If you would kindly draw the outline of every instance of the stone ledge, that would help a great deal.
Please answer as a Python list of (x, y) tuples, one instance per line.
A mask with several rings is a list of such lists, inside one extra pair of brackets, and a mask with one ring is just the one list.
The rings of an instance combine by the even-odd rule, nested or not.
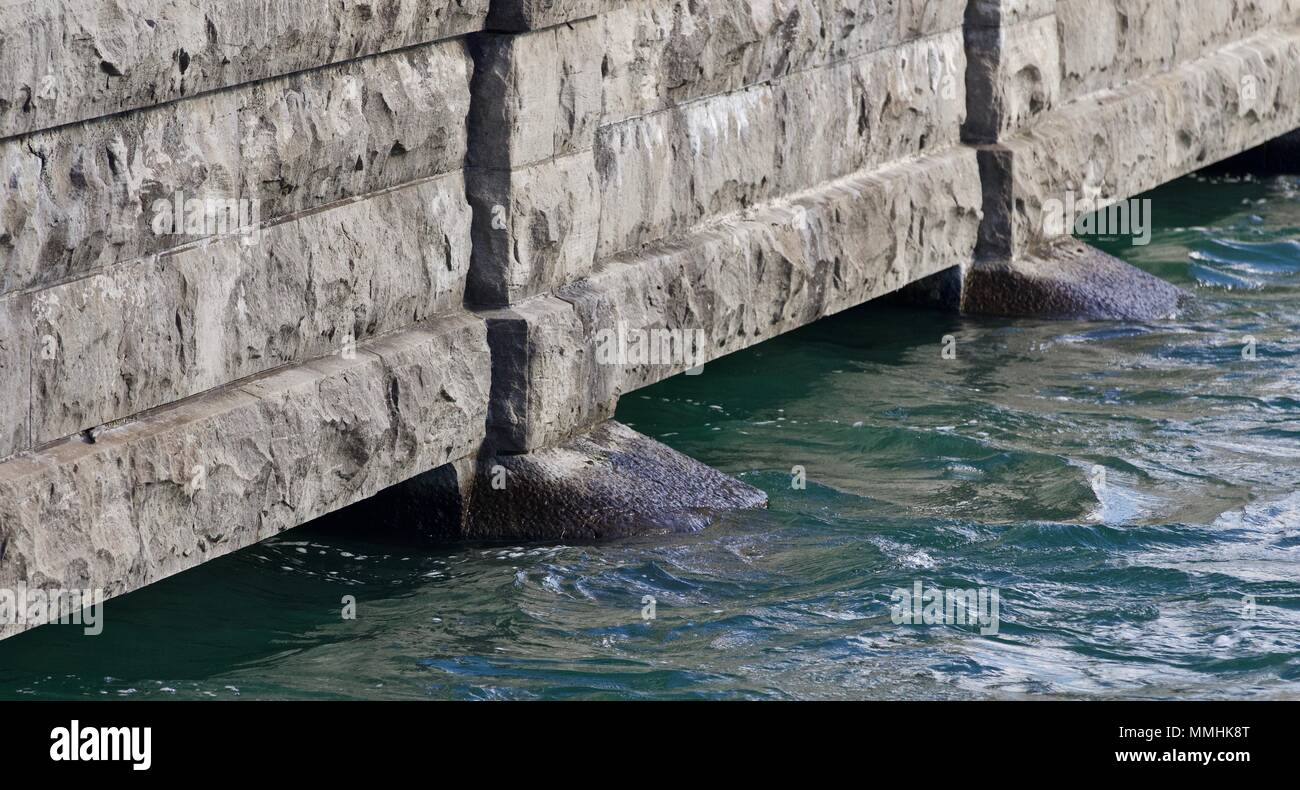
[[(334, 356), (279, 370), (174, 404), (96, 433), (93, 442), (68, 438), (0, 464), (0, 587), (103, 588), (107, 597), (121, 594), (311, 520), (443, 464), (477, 454), (483, 438), (489, 388), (489, 362), (484, 323), (463, 313), (361, 345), (352, 360)], [(0, 637), (11, 635), (23, 626), (0, 626)]]
[(354, 0), (326, 3), (316, 0), (142, 0), (88, 3), (84, 0), (19, 0), (0, 6), (0, 31), (4, 31), (4, 46), (0, 48), (0, 73), (8, 83), (0, 86), (0, 138), (151, 106), (206, 92), (456, 36), (481, 29), (488, 10), (488, 0), (387, 0), (376, 14), (375, 4)]
[(122, 264), (96, 275), (36, 292), (30, 297), (0, 299), (0, 314), (22, 309), (26, 314), (0, 321), (0, 345), (25, 349), (30, 361), (32, 443), (37, 444), (129, 416), (277, 366), (299, 362), (461, 308), (469, 259), (470, 211), (459, 171), (358, 201), (350, 201), (261, 229), (254, 245), (237, 236), (189, 247), (170, 255)]
[(351, 520), (388, 522), (427, 540), (461, 540), (592, 541), (641, 535), (688, 532), (704, 529), (727, 511), (767, 507), (766, 493), (688, 457), (611, 419), (554, 447), (522, 455), (502, 455), (450, 464), (387, 490), (346, 514)]
[[(1053, 240), (1044, 230), (1043, 207), (1047, 200), (1065, 201), (1067, 191), (1075, 192), (1076, 200), (1094, 196), (1103, 205), (1127, 198), (1300, 127), (1300, 104), (1287, 98), (1300, 96), (1300, 72), (1291, 66), (1300, 61), (1300, 31), (1262, 34), (1158, 76), (1085, 98), (1039, 116), (1030, 127), (981, 152), (981, 164), (988, 167), (985, 182), (1007, 184), (988, 193), (998, 206), (986, 205), (986, 213), (998, 226), (985, 229), (987, 258), (1009, 258)], [(1253, 77), (1253, 99), (1241, 93), (1242, 76)]]

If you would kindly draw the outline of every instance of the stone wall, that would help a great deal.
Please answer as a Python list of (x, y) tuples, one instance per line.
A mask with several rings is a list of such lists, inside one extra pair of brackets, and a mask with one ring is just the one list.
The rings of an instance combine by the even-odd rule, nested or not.
[(963, 139), (979, 146), (986, 197), (980, 256), (993, 259), (1013, 257), (1053, 241), (1042, 220), (1046, 201), (1064, 201), (1067, 192), (1103, 207), (1265, 142), (1300, 125), (1300, 0), (972, 0), (967, 13), (968, 88), (972, 99)]
[(364, 0), (12, 0), (0, 6), (0, 586), (93, 587), (121, 593), (370, 496), (437, 467), (558, 446), (610, 416), (622, 394), (973, 260), (1011, 257), (1047, 243), (1042, 204), (1070, 189), (1105, 201), (1126, 197), (1300, 126), (1300, 0)]
[[(965, 59), (961, 3), (795, 0), (767, 3), (630, 0), (514, 28), (516, 32), (483, 35), (476, 47), (467, 181), (475, 218), (469, 299), (487, 309), (495, 365), (491, 423), (498, 448), (518, 453), (549, 445), (611, 414), (621, 394), (882, 294), (972, 256), (979, 219), (980, 195), (975, 153), (959, 144), (965, 109)], [(599, 338), (674, 333), (692, 343), (690, 359), (616, 362), (602, 358)]]
[(116, 595), (332, 511), (433, 468), (477, 453), (484, 437), (491, 372), (486, 322), (464, 308), (473, 218), (464, 187), (473, 64), (466, 35), (485, 26), (488, 0), (398, 0), (333, 3), (145, 0), (131, 3), (39, 0), (0, 8), (0, 460), (0, 540), (0, 586), (97, 587)]

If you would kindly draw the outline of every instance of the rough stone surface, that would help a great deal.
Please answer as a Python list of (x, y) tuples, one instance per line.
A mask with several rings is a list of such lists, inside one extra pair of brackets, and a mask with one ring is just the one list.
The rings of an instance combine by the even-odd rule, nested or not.
[(0, 297), (0, 460), (30, 446), (30, 424), (29, 419), (31, 374), (30, 367), (34, 348), (37, 356), (44, 344), (32, 339), (26, 319), (30, 312), (30, 298), (24, 295)]
[(1059, 102), (1060, 66), (1056, 20), (1054, 16), (1044, 16), (1001, 27), (968, 26), (965, 38), (968, 66), (965, 76), (969, 110), (963, 129), (963, 138), (969, 142), (982, 143), (994, 142), (1024, 125), (1040, 113), (1051, 109)]
[(38, 287), (93, 273), (111, 264), (181, 246), (208, 234), (157, 232), (155, 201), (173, 207), (176, 198), (256, 201), (261, 222), (462, 168), (467, 147), (465, 121), (469, 108), (470, 61), (462, 42), (446, 42), (299, 74), (0, 142), (0, 176), (6, 187), (0, 197), (0, 292)]
[(959, 30), (812, 72), (800, 73), (766, 84), (602, 127), (597, 136), (596, 163), (601, 185), (601, 223), (597, 254), (602, 257), (681, 234), (706, 219), (749, 208), (757, 203), (907, 157), (941, 151), (957, 142), (964, 106), (964, 52)]
[(600, 26), (596, 20), (584, 20), (572, 24), (519, 35), (485, 34), (473, 37), (471, 48), (474, 57), (473, 104), (469, 119), (470, 138), (469, 165), (508, 170), (591, 149), (602, 111)]
[(488, 0), (338, 0), (328, 3), (312, 0), (19, 0), (0, 7), (0, 138), (153, 105), (217, 89), (446, 38), (481, 29), (488, 9)]
[[(103, 588), (107, 596), (117, 595), (260, 540), (458, 458), (475, 455), (482, 441), (489, 389), (485, 326), (480, 320), (462, 315), (417, 327), (358, 349), (353, 360), (336, 356), (289, 368), (193, 398), (99, 433), (92, 444), (75, 437), (0, 464), (0, 587), (14, 587), (21, 581), (32, 587)], [(0, 636), (12, 635), (19, 627), (2, 626)]]
[(588, 541), (660, 533), (699, 531), (727, 511), (767, 507), (766, 493), (688, 457), (611, 419), (594, 426), (589, 432), (549, 448), (525, 454), (488, 456), (474, 465), (460, 464), (458, 469), (443, 468), (423, 479), (388, 492), (370, 508), (400, 513), (404, 528), (415, 529), (427, 537), (458, 539), (499, 539), (552, 541)]
[[(723, 510), (767, 507), (767, 494), (611, 420), (600, 424), (587, 433), (552, 448), (521, 455), (499, 455), (480, 468), (460, 537), (473, 539), (516, 538), (535, 540), (596, 540), (654, 533), (698, 531), (713, 522)], [(503, 488), (493, 488), (493, 477), (499, 473)]]
[(488, 323), (493, 366), (493, 388), (489, 418), (489, 434), (497, 451), (518, 453), (552, 445), (570, 436), (577, 429), (613, 415), (613, 404), (592, 400), (585, 388), (594, 376), (595, 355), (588, 347), (584, 326), (570, 302), (543, 295), (509, 309), (483, 313)]
[(1295, 0), (1254, 0), (1250, 2), (1226, 2), (1222, 0), (1057, 0), (1056, 16), (1058, 20), (1062, 69), (1062, 96), (1067, 100), (1168, 71), (1225, 45), (1269, 28), (1283, 29), (1300, 24), (1300, 3)]
[(1024, 256), (1010, 261), (979, 261), (966, 268), (961, 291), (961, 311), (970, 314), (1068, 319), (1150, 321), (1173, 318), (1190, 297), (1186, 292), (1123, 261), (1082, 243), (1072, 240), (1059, 242), (1037, 254)]
[[(496, 381), (525, 380), (528, 386), (494, 397), (495, 425), (511, 425), (512, 450), (534, 449), (573, 433), (612, 413), (620, 395), (897, 289), (914, 280), (971, 259), (980, 218), (980, 195), (974, 151), (958, 149), (846, 179), (725, 219), (688, 236), (606, 261), (589, 277), (555, 292), (558, 299), (538, 297), (513, 308), (500, 335), (493, 331), (494, 361), (513, 366), (509, 372), (499, 370)], [(704, 346), (690, 356), (624, 362), (599, 355), (603, 332), (618, 332), (621, 326), (627, 332), (677, 331), (681, 339), (703, 337)]]
[(787, 75), (820, 67), (937, 34), (958, 30), (962, 23), (963, 3), (926, 0), (900, 0), (884, 3), (873, 0), (776, 0), (772, 2), (693, 2), (689, 0), (629, 0), (599, 17), (605, 30), (602, 63), (605, 123), (617, 122), (707, 96), (731, 92)]
[(503, 306), (553, 289), (587, 274), (593, 266), (600, 220), (597, 177), (591, 149), (514, 170), (466, 169), (467, 187), (473, 211), (472, 265), (469, 272), (468, 297), (474, 305)]
[(1003, 153), (989, 156), (988, 164), (1002, 169), (993, 179), (1009, 182), (1011, 189), (998, 197), (1010, 211), (1003, 247), (1018, 253), (1051, 241), (1043, 220), (1046, 201), (1063, 201), (1071, 191), (1077, 199), (1091, 198), (1104, 204), (1132, 196), (1300, 127), (1300, 104), (1287, 98), (1300, 95), (1300, 73), (1290, 65), (1300, 61), (1300, 32), (1261, 34), (1161, 75), (1073, 102), (1056, 111), (1042, 114), (1033, 125), (999, 143)]
[(56, 340), (57, 353), (32, 363), (33, 442), (37, 444), (124, 417), (271, 368), (339, 350), (350, 340), (358, 342), (461, 307), (469, 254), (469, 213), (459, 172), (266, 227), (254, 245), (237, 236), (111, 269), (104, 273), (37, 292), (31, 303), (30, 329), (20, 335), (31, 349), (46, 335)]

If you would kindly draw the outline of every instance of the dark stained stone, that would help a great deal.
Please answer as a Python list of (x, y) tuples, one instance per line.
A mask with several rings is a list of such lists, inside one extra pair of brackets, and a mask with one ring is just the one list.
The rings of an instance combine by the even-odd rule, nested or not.
[(961, 307), (963, 313), (1003, 316), (1098, 320), (1102, 319), (1147, 321), (1173, 318), (1191, 297), (1188, 293), (1115, 257), (1075, 240), (1067, 240), (1036, 254), (1009, 261), (977, 261), (966, 269), (962, 290)]

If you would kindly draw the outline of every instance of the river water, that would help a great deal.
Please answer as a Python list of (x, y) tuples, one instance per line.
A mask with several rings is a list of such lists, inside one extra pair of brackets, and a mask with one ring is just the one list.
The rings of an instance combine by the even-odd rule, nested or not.
[[(768, 491), (770, 510), (737, 514), (700, 533), (589, 545), (452, 545), (430, 549), (389, 537), (381, 525), (308, 526), (106, 604), (104, 634), (90, 639), (71, 626), (46, 627), (0, 643), (0, 698), (727, 698), (1300, 697), (1300, 178), (1241, 180), (1192, 176), (1150, 193), (1157, 227), (1149, 247), (1118, 240), (1098, 245), (1197, 294), (1197, 304), (1178, 321), (1157, 324), (1089, 323), (964, 318), (871, 303), (624, 398), (618, 417), (643, 432)], [(897, 624), (894, 590), (981, 590), (998, 595), (996, 634), (977, 624)], [(345, 595), (356, 596), (356, 619), (340, 617)], [(942, 358), (943, 336), (954, 336), (955, 359)]]

